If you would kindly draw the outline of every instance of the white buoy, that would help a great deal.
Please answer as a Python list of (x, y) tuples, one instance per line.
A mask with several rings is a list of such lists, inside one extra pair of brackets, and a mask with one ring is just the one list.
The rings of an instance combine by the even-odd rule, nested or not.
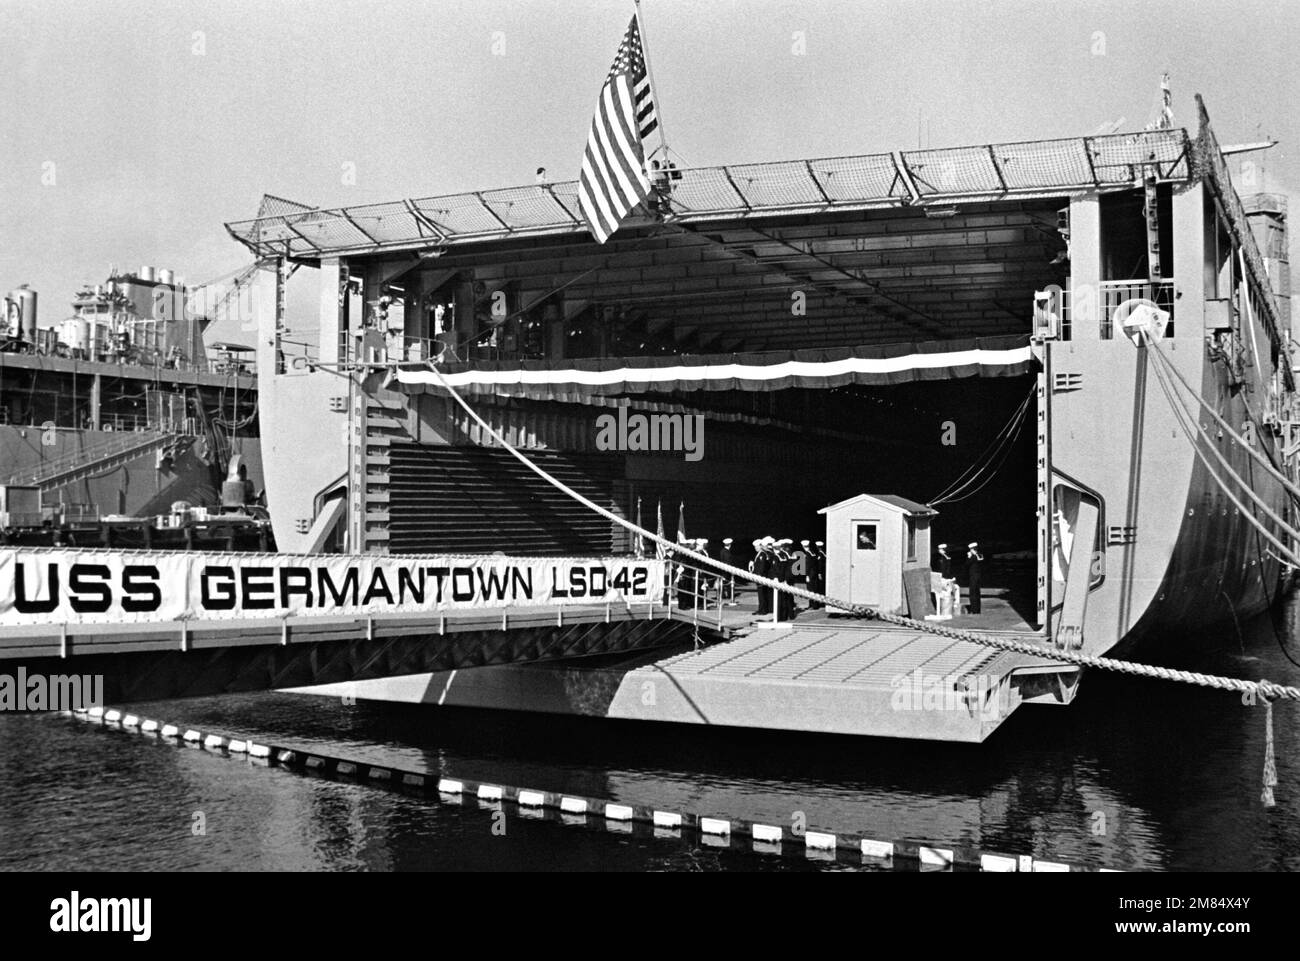
[(1037, 873), (1046, 872), (1070, 872), (1069, 865), (1062, 863), (1034, 859), (1033, 864), (1033, 871)]
[(562, 812), (573, 814), (585, 814), (587, 810), (587, 803), (585, 799), (575, 798), (565, 796), (561, 798), (560, 808)]
[(521, 790), (518, 795), (517, 802), (522, 807), (542, 807), (545, 803), (545, 794), (542, 792), (527, 790)]
[(655, 827), (666, 828), (680, 828), (682, 823), (682, 818), (680, 814), (655, 810), (653, 813), (653, 823)]
[(120, 723), (122, 716), (121, 712), (115, 709), (111, 709), (104, 712), (103, 718), (105, 723), (113, 724)]
[(146, 719), (141, 724), (141, 731), (144, 733), (157, 733), (161, 725), (156, 720)]
[(250, 756), (258, 758), (269, 758), (271, 749), (267, 746), (256, 744), (250, 742), (248, 746), (248, 752)]
[(232, 753), (246, 753), (248, 750), (248, 743), (242, 740), (232, 740), (227, 744), (227, 749)]
[(605, 815), (606, 819), (620, 822), (633, 820), (634, 815), (634, 811), (632, 807), (624, 805), (614, 804), (606, 804), (605, 809)]
[(863, 839), (860, 845), (862, 854), (867, 857), (882, 859), (892, 859), (894, 847), (893, 843), (873, 840)]
[(185, 732), (182, 739), (186, 742), (196, 743), (202, 740), (201, 732), (191, 729)]
[(225, 744), (225, 738), (215, 734), (210, 734), (203, 741), (204, 747), (210, 750), (222, 748)]
[(123, 717), (122, 722), (123, 727), (130, 728), (138, 728), (140, 724), (140, 717), (129, 714)]
[(479, 785), (477, 792), (477, 796), (480, 800), (491, 801), (500, 801), (503, 796), (503, 791), (500, 786), (488, 785)]
[(167, 738), (174, 738), (178, 737), (180, 733), (178, 727), (171, 724), (167, 724), (161, 728), (161, 736)]
[(954, 859), (954, 851), (947, 849), (919, 846), (919, 857), (920, 863), (935, 866), (952, 866)]
[(1012, 857), (985, 854), (981, 854), (981, 869), (985, 872), (1017, 872), (1017, 859)]
[(826, 833), (809, 831), (805, 833), (805, 846), (809, 849), (825, 851), (834, 851), (837, 845), (837, 840), (836, 835)]
[(458, 795), (462, 793), (464, 789), (463, 783), (455, 780), (443, 778), (438, 783), (438, 791), (441, 793)]
[(778, 826), (773, 826), (758, 824), (752, 825), (752, 834), (754, 841), (762, 843), (780, 843), (782, 839), (782, 829)]
[(699, 825), (702, 834), (716, 836), (729, 836), (731, 829), (730, 821), (725, 819), (709, 818), (700, 818)]

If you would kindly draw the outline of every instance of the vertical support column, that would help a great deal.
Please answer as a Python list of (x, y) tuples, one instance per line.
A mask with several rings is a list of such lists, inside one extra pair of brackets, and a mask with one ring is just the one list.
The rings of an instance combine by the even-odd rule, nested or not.
[(1100, 323), (1103, 306), (1100, 286), (1102, 279), (1100, 198), (1094, 194), (1070, 200), (1070, 311), (1073, 340), (1096, 340), (1100, 338)]
[(280, 372), (280, 336), (283, 325), (284, 293), (284, 259), (277, 258), (265, 267), (256, 271), (249, 288), (252, 301), (251, 305), (257, 331), (257, 366), (261, 377), (269, 379)]
[(1162, 281), (1161, 259), (1159, 241), (1159, 217), (1157, 183), (1154, 172), (1150, 171), (1144, 179), (1144, 215), (1147, 239), (1148, 273), (1149, 280), (1154, 284)]
[(1214, 252), (1206, 250), (1207, 242), (1206, 208), (1203, 184), (1198, 183), (1184, 189), (1175, 188), (1172, 197), (1172, 261), (1174, 288), (1173, 301), (1175, 338), (1189, 337), (1199, 339), (1205, 335), (1206, 271)]
[(90, 423), (91, 429), (98, 431), (101, 425), (101, 411), (102, 379), (101, 374), (97, 373), (93, 375), (90, 398)]
[(366, 415), (367, 395), (360, 380), (365, 373), (349, 373), (348, 377), (350, 398), (349, 417), (349, 465), (348, 488), (349, 505), (348, 514), (348, 552), (360, 553), (366, 549), (365, 533), (366, 519)]
[(1051, 427), (1050, 408), (1052, 392), (1051, 385), (1051, 341), (1046, 341), (1042, 343), (1042, 363), (1038, 374), (1036, 391), (1037, 455), (1037, 532), (1038, 536), (1037, 599), (1036, 611), (1038, 628), (1049, 634), (1052, 603), (1052, 566), (1054, 533), (1052, 511), (1050, 431)]
[(347, 265), (338, 258), (322, 259), (320, 264), (319, 341), (319, 356), (322, 364), (337, 364), (341, 361), (339, 347), (344, 325), (343, 286), (347, 278)]

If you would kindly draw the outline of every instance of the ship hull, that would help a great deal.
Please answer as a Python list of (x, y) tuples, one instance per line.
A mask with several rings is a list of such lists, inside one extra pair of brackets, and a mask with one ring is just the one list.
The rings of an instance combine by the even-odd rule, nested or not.
[[(1191, 469), (1182, 523), (1155, 596), (1138, 621), (1121, 640), (1120, 651), (1148, 645), (1165, 647), (1206, 646), (1237, 642), (1236, 625), (1267, 611), (1284, 593), (1284, 569), (1275, 549), (1230, 499), (1201, 461), (1196, 460)], [(1280, 516), (1287, 516), (1288, 497), (1283, 485), (1249, 456), (1244, 448), (1227, 438), (1219, 439), (1217, 429), (1213, 433), (1232, 472), (1247, 480), (1252, 490)], [(1200, 394), (1228, 424), (1242, 425), (1252, 421), (1246, 404), (1262, 387), (1252, 391), (1234, 388), (1223, 365), (1206, 361)], [(1257, 450), (1279, 465), (1282, 461), (1276, 438), (1269, 431), (1257, 434)], [(1226, 477), (1226, 470), (1210, 457), (1217, 473)], [(1235, 493), (1245, 507), (1252, 507), (1244, 493)], [(1199, 422), (1213, 425), (1203, 410)], [(1259, 511), (1269, 530), (1279, 533)]]

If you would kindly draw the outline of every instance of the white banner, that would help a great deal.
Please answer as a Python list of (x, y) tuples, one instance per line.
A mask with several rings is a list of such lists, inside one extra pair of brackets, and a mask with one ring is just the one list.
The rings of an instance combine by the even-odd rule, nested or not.
[(30, 550), (0, 548), (0, 628), (48, 624), (116, 624), (169, 622), (184, 618), (197, 620), (340, 615), (370, 616), (398, 612), (438, 613), (491, 608), (662, 601), (666, 566), (662, 560), (619, 558), (522, 558), (492, 557), (283, 555), (75, 550)]

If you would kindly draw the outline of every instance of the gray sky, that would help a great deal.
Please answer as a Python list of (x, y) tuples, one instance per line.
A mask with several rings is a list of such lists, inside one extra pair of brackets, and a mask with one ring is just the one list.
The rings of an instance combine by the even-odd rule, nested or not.
[[(235, 270), (251, 258), (224, 231), (223, 222), (252, 216), (263, 191), (322, 207), (530, 183), (539, 164), (557, 180), (575, 178), (596, 97), (634, 6), (626, 0), (0, 0), (0, 290), (28, 281), (40, 291), (42, 324), (64, 317), (76, 286), (103, 280), (109, 265), (171, 267), (193, 284)], [(1162, 70), (1171, 71), (1176, 123), (1195, 127), (1193, 93), (1202, 92), (1223, 143), (1273, 136), (1283, 144), (1256, 158), (1276, 184), (1300, 185), (1300, 101), (1294, 52), (1300, 31), (1300, 3), (1253, 0), (1147, 0), (1143, 2), (852, 0), (643, 0), (643, 15), (661, 115), (671, 145), (689, 165), (757, 161), (915, 148), (954, 145), (1089, 134), (1123, 117), (1128, 131), (1148, 122)]]

